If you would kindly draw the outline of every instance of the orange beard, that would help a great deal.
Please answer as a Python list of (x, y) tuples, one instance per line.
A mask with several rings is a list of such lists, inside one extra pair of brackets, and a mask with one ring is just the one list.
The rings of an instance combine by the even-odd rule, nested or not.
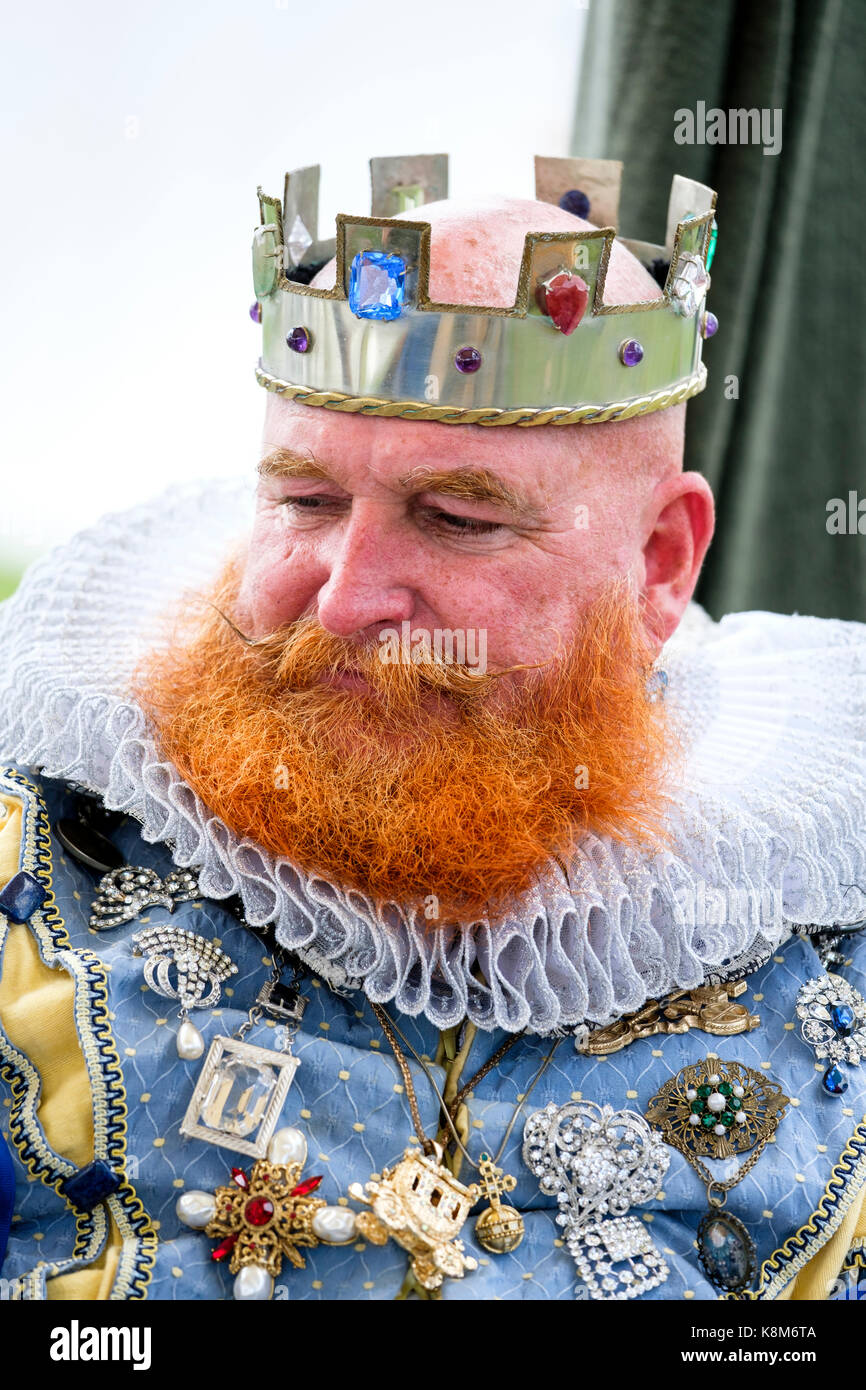
[[(585, 831), (641, 842), (659, 840), (668, 736), (662, 705), (647, 701), (646, 685), (651, 659), (634, 599), (619, 584), (591, 606), (569, 651), (540, 669), (502, 676), (435, 662), (383, 664), (377, 645), (365, 647), (327, 633), (313, 618), (293, 623), (251, 644), (221, 615), (232, 613), (239, 588), (238, 565), (231, 563), (195, 631), (154, 652), (135, 675), (135, 693), (155, 728), (159, 749), (227, 827), (299, 867), (342, 887), (359, 889), (377, 900), (418, 908), (432, 926), (473, 921), (486, 914), (495, 917), (533, 884), (552, 856), (566, 864)], [(343, 672), (362, 676), (368, 687), (341, 689), (332, 683)]]

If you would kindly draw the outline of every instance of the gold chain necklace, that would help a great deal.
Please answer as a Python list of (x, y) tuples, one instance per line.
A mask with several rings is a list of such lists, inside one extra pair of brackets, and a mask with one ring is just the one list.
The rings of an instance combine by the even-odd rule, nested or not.
[(523, 1034), (519, 1033), (509, 1037), (460, 1089), (450, 1103), (446, 1101), (426, 1063), (380, 1004), (373, 1003), (372, 1007), (391, 1047), (403, 1078), (416, 1135), (426, 1154), (440, 1148), (444, 1162), (448, 1162), (447, 1149), (428, 1138), (423, 1129), (414, 1086), (407, 1059), (400, 1046), (400, 1041), (418, 1062), (439, 1101), (442, 1120), (450, 1135), (459, 1153), (479, 1174), (480, 1193), (489, 1204), (477, 1218), (474, 1228), (476, 1240), (491, 1253), (508, 1253), (517, 1248), (526, 1232), (521, 1214), (502, 1202), (503, 1195), (516, 1187), (516, 1179), (498, 1166), (520, 1113), (535, 1086), (552, 1059), (561, 1038), (556, 1039), (512, 1114), (496, 1154), (482, 1153), (477, 1162), (469, 1153), (457, 1129), (457, 1115), (465, 1099), (482, 1079), (493, 1070)]

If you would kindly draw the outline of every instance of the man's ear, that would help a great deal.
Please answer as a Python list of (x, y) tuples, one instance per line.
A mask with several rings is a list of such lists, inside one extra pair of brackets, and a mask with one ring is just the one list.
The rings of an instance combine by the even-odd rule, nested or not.
[(714, 531), (714, 506), (712, 492), (702, 474), (687, 472), (662, 481), (653, 494), (647, 525), (647, 538), (643, 547), (644, 577), (641, 595), (644, 619), (649, 635), (661, 644), (669, 638), (677, 627), (693, 593), (704, 557)]

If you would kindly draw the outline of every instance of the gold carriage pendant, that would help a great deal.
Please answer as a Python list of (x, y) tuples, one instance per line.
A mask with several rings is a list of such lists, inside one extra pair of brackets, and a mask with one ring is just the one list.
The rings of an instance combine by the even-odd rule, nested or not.
[(420, 1149), (409, 1147), (396, 1165), (371, 1178), (366, 1184), (353, 1183), (348, 1190), (352, 1198), (370, 1207), (371, 1211), (359, 1213), (356, 1219), (357, 1232), (373, 1244), (384, 1245), (390, 1237), (410, 1254), (410, 1269), (420, 1285), (427, 1290), (439, 1289), (445, 1277), (460, 1278), (477, 1267), (477, 1260), (465, 1253), (463, 1243), (458, 1237), (471, 1209), (481, 1194), (477, 1185), (463, 1186), (442, 1164), (443, 1149), (434, 1143), (432, 1156), (425, 1155)]

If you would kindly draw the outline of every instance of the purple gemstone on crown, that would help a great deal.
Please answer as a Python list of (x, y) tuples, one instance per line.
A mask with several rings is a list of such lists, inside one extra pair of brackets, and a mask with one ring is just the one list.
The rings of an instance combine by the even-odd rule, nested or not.
[(707, 311), (703, 315), (701, 323), (701, 334), (704, 339), (708, 339), (715, 335), (719, 326), (718, 318), (711, 312)]
[(590, 200), (582, 190), (572, 189), (563, 194), (559, 201), (559, 207), (564, 210), (583, 219), (588, 218), (590, 209)]
[(252, 321), (258, 324), (262, 323), (262, 310), (260, 301), (256, 301), (249, 307), (249, 315)]
[(644, 349), (638, 340), (631, 339), (625, 341), (620, 345), (619, 352), (620, 359), (625, 366), (629, 367), (637, 365), (642, 359), (644, 355)]
[(293, 351), (299, 353), (306, 353), (310, 347), (310, 337), (306, 329), (297, 325), (289, 333), (286, 338), (287, 345)]
[(455, 353), (454, 363), (457, 369), (463, 373), (471, 374), (478, 370), (482, 362), (482, 355), (475, 347), (463, 347)]

